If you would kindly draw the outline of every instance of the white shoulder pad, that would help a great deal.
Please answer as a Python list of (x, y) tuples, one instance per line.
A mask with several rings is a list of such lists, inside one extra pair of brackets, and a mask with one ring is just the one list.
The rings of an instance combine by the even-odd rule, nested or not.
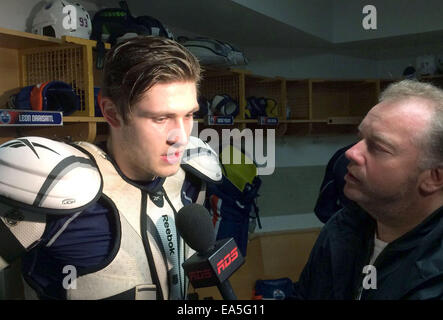
[(68, 144), (40, 137), (25, 137), (12, 140), (0, 145), (0, 202), (4, 205), (26, 211), (48, 214), (70, 214), (82, 210), (99, 198), (102, 190), (102, 177), (94, 161), (86, 154), (75, 147)]
[(204, 180), (215, 183), (221, 182), (222, 178), (222, 173), (217, 154), (215, 152), (207, 143), (196, 137), (190, 136), (188, 145), (186, 146), (182, 160), (181, 165), (184, 170), (192, 173)]

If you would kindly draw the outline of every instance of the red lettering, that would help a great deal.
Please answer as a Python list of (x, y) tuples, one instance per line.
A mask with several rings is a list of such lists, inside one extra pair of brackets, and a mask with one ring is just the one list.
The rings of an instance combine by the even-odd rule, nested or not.
[(203, 269), (205, 270), (197, 271), (193, 271), (188, 274), (190, 281), (206, 279), (210, 278), (212, 275), (212, 273), (210, 269)]
[(220, 274), (222, 270), (226, 269), (225, 268), (224, 265), (224, 261), (223, 259), (221, 260), (217, 263), (217, 270), (218, 274)]
[(231, 252), (230, 254), (231, 256), (232, 261), (236, 260), (238, 257), (238, 253), (237, 249), (239, 248), (235, 247)]
[(221, 260), (217, 263), (217, 271), (219, 275), (223, 270), (224, 270), (234, 261), (238, 258), (238, 249), (236, 246), (234, 249)]
[(229, 266), (231, 264), (231, 260), (230, 253), (225, 256), (224, 261), (225, 268)]

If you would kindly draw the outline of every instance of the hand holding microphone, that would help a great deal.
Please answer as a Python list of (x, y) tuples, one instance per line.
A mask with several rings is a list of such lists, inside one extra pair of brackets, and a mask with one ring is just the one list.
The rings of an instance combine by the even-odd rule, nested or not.
[(191, 204), (180, 209), (176, 217), (176, 229), (184, 240), (196, 253), (183, 263), (183, 267), (188, 277), (194, 288), (217, 286), (224, 300), (238, 300), (229, 282), (228, 278), (244, 263), (244, 259), (239, 250), (233, 238), (216, 241), (213, 227), (209, 212), (203, 206), (196, 204)]

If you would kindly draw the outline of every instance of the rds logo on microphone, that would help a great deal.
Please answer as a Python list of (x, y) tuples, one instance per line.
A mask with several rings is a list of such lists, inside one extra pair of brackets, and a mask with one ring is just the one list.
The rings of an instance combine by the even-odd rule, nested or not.
[(235, 261), (238, 257), (239, 256), (237, 247), (236, 247), (222, 259), (217, 263), (217, 273), (219, 274), (231, 265), (231, 263)]

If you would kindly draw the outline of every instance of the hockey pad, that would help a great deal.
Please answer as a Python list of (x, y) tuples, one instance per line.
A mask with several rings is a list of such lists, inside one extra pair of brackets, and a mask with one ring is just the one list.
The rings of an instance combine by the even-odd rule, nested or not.
[(185, 149), (181, 164), (182, 168), (186, 171), (188, 171), (205, 181), (216, 183), (222, 182), (222, 173), (217, 154), (215, 152), (209, 145), (198, 138), (190, 135), (189, 142)]
[(40, 137), (24, 137), (8, 141), (0, 146), (0, 269), (10, 263), (24, 252), (35, 246), (43, 234), (46, 223), (46, 215), (66, 215), (81, 211), (100, 198), (102, 187), (102, 177), (95, 163), (87, 154), (68, 144)]

